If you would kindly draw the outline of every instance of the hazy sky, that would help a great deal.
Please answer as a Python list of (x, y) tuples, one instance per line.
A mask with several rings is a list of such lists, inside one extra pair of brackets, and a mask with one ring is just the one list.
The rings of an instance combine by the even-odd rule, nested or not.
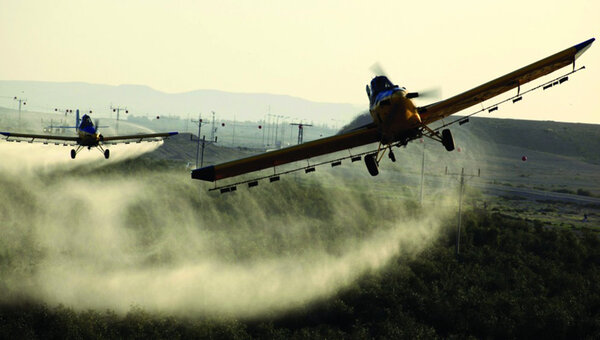
[[(368, 68), (376, 61), (382, 64), (392, 81), (413, 90), (441, 87), (444, 99), (590, 38), (600, 36), (600, 0), (550, 1), (316, 1), (184, 1), (118, 0), (88, 1), (0, 0), (0, 80), (77, 81), (106, 84), (140, 84), (171, 93), (198, 89), (285, 94), (316, 101), (352, 103), (367, 106), (365, 86), (372, 76)], [(588, 69), (574, 75), (570, 81), (558, 87), (531, 95), (519, 103), (501, 106), (495, 117), (502, 117), (600, 123), (600, 40), (596, 42), (579, 60), (579, 65), (586, 65)]]

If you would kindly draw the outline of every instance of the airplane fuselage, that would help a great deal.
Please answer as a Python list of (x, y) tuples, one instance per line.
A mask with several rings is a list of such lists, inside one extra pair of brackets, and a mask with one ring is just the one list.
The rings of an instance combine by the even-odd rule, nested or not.
[(94, 147), (98, 146), (100, 141), (102, 140), (100, 135), (94, 132), (95, 133), (90, 133), (85, 131), (79, 130), (78, 133), (79, 138), (77, 143), (82, 146), (89, 147)]
[(402, 88), (396, 86), (383, 90), (371, 97), (370, 112), (373, 120), (379, 127), (382, 137), (382, 143), (387, 144), (399, 140), (408, 131), (417, 128), (421, 123), (421, 119), (412, 100), (406, 97), (407, 92)]
[(81, 122), (77, 130), (79, 139), (78, 139), (77, 143), (82, 146), (90, 148), (99, 146), (100, 142), (103, 140), (103, 136), (97, 132), (97, 127), (93, 123), (91, 119), (88, 115), (84, 115), (81, 120)]

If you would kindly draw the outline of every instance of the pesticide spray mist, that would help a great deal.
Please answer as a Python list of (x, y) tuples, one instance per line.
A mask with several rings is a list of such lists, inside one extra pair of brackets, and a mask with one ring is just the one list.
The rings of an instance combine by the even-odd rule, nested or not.
[(251, 317), (286, 311), (332, 295), (366, 272), (379, 269), (399, 254), (417, 254), (434, 239), (450, 209), (438, 208), (427, 214), (418, 213), (417, 207), (393, 198), (384, 199), (358, 182), (377, 181), (379, 187), (385, 186), (385, 177), (368, 178), (362, 166), (357, 166), (351, 179), (341, 178), (331, 170), (301, 181), (292, 175), (273, 185), (241, 190), (229, 195), (208, 193), (204, 184), (191, 180), (186, 170), (136, 167), (136, 162), (119, 162), (118, 156), (135, 157), (157, 146), (114, 149), (115, 160), (96, 159), (85, 162), (68, 160), (63, 148), (50, 148), (34, 154), (41, 146), (25, 146), (28, 150), (16, 149), (23, 146), (0, 143), (1, 170), (0, 189), (0, 209), (2, 224), (0, 232), (0, 300), (5, 303), (32, 300), (53, 305), (62, 304), (77, 309), (110, 309), (124, 314), (135, 305), (150, 311), (190, 315), (227, 315), (237, 317)]

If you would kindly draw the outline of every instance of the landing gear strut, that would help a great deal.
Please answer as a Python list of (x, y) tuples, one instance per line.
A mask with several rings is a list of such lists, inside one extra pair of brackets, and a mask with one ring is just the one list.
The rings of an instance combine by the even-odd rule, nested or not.
[(392, 151), (392, 145), (390, 144), (385, 145), (380, 142), (377, 152), (371, 154), (367, 154), (364, 158), (367, 168), (371, 176), (375, 176), (379, 174), (378, 167), (379, 163), (382, 159), (386, 151), (389, 150), (388, 156), (392, 162), (395, 162), (396, 160), (394, 153)]
[(429, 138), (430, 138), (436, 141), (441, 142), (447, 151), (452, 151), (455, 149), (455, 145), (453, 137), (451, 131), (448, 129), (442, 129), (441, 134), (437, 131), (433, 130), (425, 125), (421, 128), (426, 132), (422, 135)]
[(81, 150), (82, 146), (78, 144), (77, 149), (72, 149), (70, 153), (71, 158), (74, 159), (76, 158), (77, 153)]
[(108, 149), (104, 149), (100, 144), (96, 146), (99, 151), (104, 154), (105, 159), (108, 159), (110, 155), (110, 153)]
[[(110, 151), (107, 149), (103, 149), (101, 145), (97, 145), (98, 150), (102, 152), (105, 158), (105, 159), (109, 159), (110, 155)], [(70, 153), (71, 158), (74, 159), (75, 159), (77, 154), (83, 147), (82, 145), (78, 145), (77, 149), (72, 149)], [(88, 150), (91, 149), (92, 146), (87, 146)]]

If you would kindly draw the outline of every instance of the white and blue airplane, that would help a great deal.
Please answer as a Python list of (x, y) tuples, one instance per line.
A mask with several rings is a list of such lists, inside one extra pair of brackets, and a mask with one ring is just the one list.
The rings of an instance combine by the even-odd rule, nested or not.
[(110, 151), (102, 146), (105, 144), (117, 144), (127, 140), (138, 140), (138, 142), (147, 139), (163, 139), (179, 133), (177, 132), (156, 133), (146, 134), (139, 134), (115, 136), (104, 136), (98, 132), (98, 123), (94, 124), (89, 115), (85, 114), (80, 119), (79, 110), (76, 110), (76, 126), (66, 128), (75, 128), (78, 136), (45, 135), (7, 132), (0, 132), (0, 134), (6, 136), (6, 140), (10, 140), (10, 138), (14, 138), (15, 140), (26, 139), (30, 142), (37, 140), (57, 140), (74, 143), (78, 148), (72, 149), (70, 155), (73, 160), (79, 151), (86, 147), (88, 150), (95, 146), (104, 156), (107, 160), (110, 155)]

